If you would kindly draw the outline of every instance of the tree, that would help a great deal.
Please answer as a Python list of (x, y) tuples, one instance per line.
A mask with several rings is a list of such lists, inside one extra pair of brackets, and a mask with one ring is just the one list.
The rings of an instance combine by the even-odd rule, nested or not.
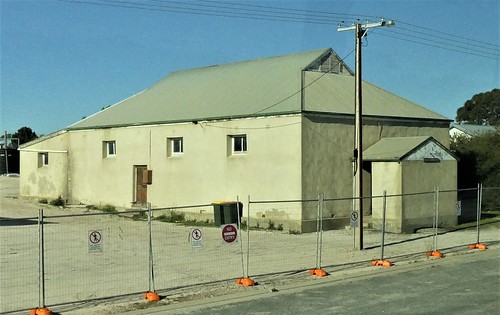
[(464, 106), (458, 108), (457, 113), (456, 121), (465, 123), (483, 125), (500, 125), (500, 89), (494, 89), (488, 92), (480, 93), (475, 95), (469, 100), (465, 102)]
[(33, 132), (31, 128), (27, 127), (21, 127), (17, 132), (12, 135), (13, 138), (18, 138), (19, 140), (19, 144), (21, 144), (26, 143), (35, 139), (38, 138), (38, 137), (35, 132)]
[(488, 187), (491, 191), (487, 192), (483, 197), (485, 209), (496, 209), (500, 208), (500, 193), (498, 193), (500, 186), (500, 126), (496, 131), (487, 133), (475, 137), (460, 136), (452, 139), (451, 148), (459, 159), (458, 166), (458, 189), (477, 187), (477, 183), (482, 183), (484, 187)]

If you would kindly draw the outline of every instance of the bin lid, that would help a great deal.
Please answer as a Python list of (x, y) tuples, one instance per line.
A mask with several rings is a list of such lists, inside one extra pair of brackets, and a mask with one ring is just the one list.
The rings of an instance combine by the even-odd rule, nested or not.
[(235, 204), (238, 202), (236, 201), (215, 201), (211, 203), (213, 204), (211, 205), (222, 205)]

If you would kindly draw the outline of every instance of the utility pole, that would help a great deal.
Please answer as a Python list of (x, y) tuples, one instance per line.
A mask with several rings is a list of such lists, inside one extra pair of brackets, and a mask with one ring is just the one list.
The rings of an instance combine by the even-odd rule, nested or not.
[(394, 26), (395, 22), (391, 20), (387, 21), (382, 20), (381, 22), (365, 24), (356, 23), (352, 26), (348, 27), (342, 27), (339, 25), (338, 31), (355, 30), (356, 53), (355, 76), (355, 136), (353, 156), (355, 165), (354, 168), (354, 208), (351, 217), (351, 221), (358, 221), (353, 225), (358, 227), (355, 231), (355, 235), (357, 242), (354, 247), (359, 250), (363, 250), (363, 178), (362, 174), (363, 170), (363, 158), (362, 154), (363, 150), (362, 141), (362, 60), (362, 39), (366, 34), (369, 28), (388, 26)]

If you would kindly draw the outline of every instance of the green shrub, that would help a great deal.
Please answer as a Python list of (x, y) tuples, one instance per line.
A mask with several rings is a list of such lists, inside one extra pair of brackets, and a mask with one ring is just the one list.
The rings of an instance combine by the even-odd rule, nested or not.
[(55, 199), (50, 201), (50, 205), (55, 206), (64, 207), (65, 205), (65, 201), (63, 200), (61, 196), (59, 196), (59, 197)]
[(157, 217), (155, 217), (155, 221), (156, 220), (163, 222), (170, 222), (169, 220), (169, 216), (168, 218), (165, 214), (163, 214)]
[(104, 212), (110, 213), (114, 213), (118, 212), (114, 206), (107, 204), (103, 206), (100, 210)]
[(45, 199), (41, 199), (40, 198), (39, 203), (44, 204), (48, 204), (48, 200), (44, 198)]
[(271, 230), (275, 230), (275, 226), (274, 222), (273, 222), (269, 220), (268, 225), (268, 229)]
[(181, 212), (178, 212), (174, 210), (169, 210), (168, 212), (168, 216), (167, 214), (163, 214), (157, 217), (156, 216), (156, 220), (164, 222), (176, 223), (185, 221), (185, 214)]
[(171, 222), (181, 222), (185, 221), (185, 214), (181, 212), (178, 212), (174, 210), (171, 210), (169, 211)]
[(132, 219), (135, 220), (143, 220), (147, 219), (148, 216), (147, 215), (145, 211), (141, 211), (141, 212), (136, 213), (132, 215)]

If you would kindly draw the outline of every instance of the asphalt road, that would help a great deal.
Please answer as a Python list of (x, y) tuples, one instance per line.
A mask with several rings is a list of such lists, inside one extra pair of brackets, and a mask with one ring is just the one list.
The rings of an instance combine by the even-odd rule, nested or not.
[(500, 248), (483, 251), (475, 251), (470, 253), (387, 268), (378, 267), (342, 278), (331, 276), (324, 278), (311, 285), (280, 288), (274, 292), (268, 290), (253, 295), (251, 290), (245, 294), (232, 297), (228, 296), (216, 299), (210, 299), (177, 305), (170, 305), (134, 311), (128, 314), (248, 314), (387, 314), (498, 314), (500, 310), (499, 306), (500, 294)]

